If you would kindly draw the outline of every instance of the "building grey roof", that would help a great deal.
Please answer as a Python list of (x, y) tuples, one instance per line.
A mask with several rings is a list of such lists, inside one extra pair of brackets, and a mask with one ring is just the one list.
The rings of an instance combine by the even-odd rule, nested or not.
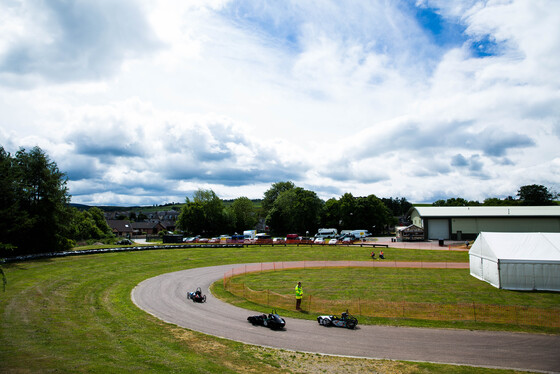
[(132, 232), (132, 228), (131, 223), (127, 220), (107, 220), (107, 223), (110, 228), (119, 232)]
[(464, 206), (460, 207), (415, 207), (411, 208), (410, 213), (415, 209), (422, 218), (436, 217), (560, 217), (560, 206), (474, 206)]

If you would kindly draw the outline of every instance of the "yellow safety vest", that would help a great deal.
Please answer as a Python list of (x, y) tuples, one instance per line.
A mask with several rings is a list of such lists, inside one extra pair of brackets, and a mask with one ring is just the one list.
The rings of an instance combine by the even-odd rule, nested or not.
[(301, 286), (296, 285), (295, 290), (296, 295), (296, 299), (302, 299), (303, 295), (303, 290)]

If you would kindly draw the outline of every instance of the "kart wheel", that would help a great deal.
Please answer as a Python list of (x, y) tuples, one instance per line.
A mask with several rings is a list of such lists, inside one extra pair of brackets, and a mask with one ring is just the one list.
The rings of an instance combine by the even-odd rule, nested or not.
[(266, 327), (268, 327), (268, 321), (265, 319), (263, 322), (263, 326)]
[(204, 302), (202, 303), (206, 302), (206, 296), (205, 294), (202, 298), (201, 302)]
[(321, 319), (321, 324), (326, 327), (329, 326), (329, 321), (326, 319)]
[(354, 329), (356, 325), (353, 323), (348, 323), (347, 326), (347, 328), (352, 329)]

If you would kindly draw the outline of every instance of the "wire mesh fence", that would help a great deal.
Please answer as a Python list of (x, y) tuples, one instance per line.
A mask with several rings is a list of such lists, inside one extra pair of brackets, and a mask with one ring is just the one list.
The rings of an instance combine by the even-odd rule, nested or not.
[[(445, 304), (441, 303), (415, 302), (403, 300), (399, 301), (373, 300), (359, 298), (348, 300), (329, 300), (311, 295), (305, 295), (302, 301), (302, 307), (309, 312), (321, 314), (338, 314), (346, 310), (353, 314), (370, 317), (399, 318), (444, 321), (465, 321), (556, 328), (560, 328), (560, 308), (541, 308), (517, 305), (500, 305), (482, 304), (474, 302)], [(303, 268), (334, 267), (387, 266), (388, 263), (376, 264), (360, 261), (307, 261), (301, 262), (266, 263), (245, 265), (234, 269), (224, 274), (223, 281), (224, 290), (255, 303), (290, 310), (295, 309), (295, 296), (279, 294), (269, 290), (254, 290), (248, 287), (243, 283), (235, 283), (234, 277), (247, 273), (263, 271)], [(459, 263), (397, 263), (395, 267), (412, 267), (461, 268), (465, 264)]]

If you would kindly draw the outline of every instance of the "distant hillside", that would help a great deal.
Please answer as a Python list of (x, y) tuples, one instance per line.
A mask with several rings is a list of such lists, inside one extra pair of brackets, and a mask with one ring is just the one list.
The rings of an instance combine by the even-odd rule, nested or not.
[[(170, 210), (180, 211), (184, 203), (168, 203), (168, 204), (148, 206), (95, 206), (106, 212), (126, 211), (130, 211), (148, 213), (159, 211)], [(86, 210), (92, 207), (87, 205), (83, 204), (70, 203), (69, 205), (76, 208), (80, 210)], [(253, 204), (256, 209), (261, 208), (262, 204), (262, 199), (252, 199)], [(223, 200), (223, 203), (226, 208), (230, 206), (234, 202), (234, 198), (229, 200)]]
[(92, 207), (87, 205), (82, 204), (70, 203), (68, 205), (79, 210), (86, 210)]

